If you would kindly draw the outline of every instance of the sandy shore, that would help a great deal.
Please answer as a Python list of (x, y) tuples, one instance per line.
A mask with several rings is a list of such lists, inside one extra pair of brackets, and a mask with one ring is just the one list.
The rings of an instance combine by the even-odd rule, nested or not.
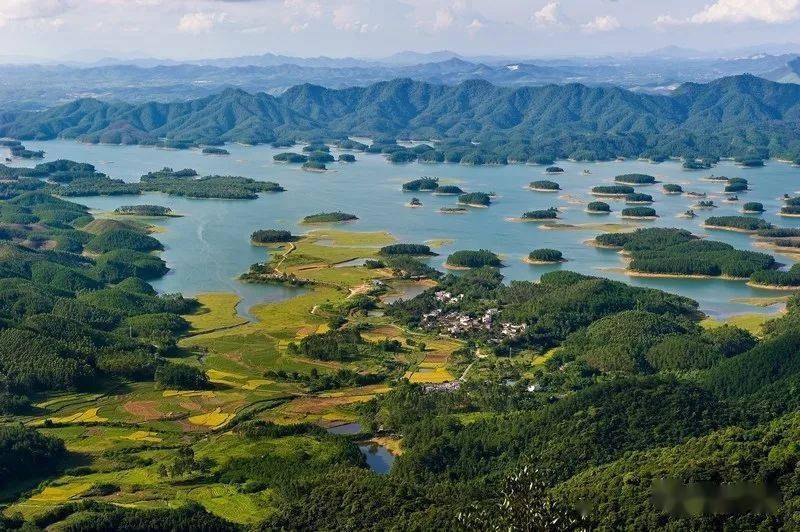
[(563, 259), (556, 261), (542, 261), (532, 260), (527, 257), (525, 257), (521, 260), (525, 263), (531, 265), (551, 265), (563, 263), (567, 262), (567, 259)]
[(560, 192), (563, 190), (561, 189), (550, 189), (540, 188), (528, 186), (527, 189), (530, 190), (538, 192), (548, 192), (546, 193), (554, 192), (552, 193)]
[(658, 216), (631, 216), (621, 215), (622, 220), (623, 219), (638, 220), (655, 220), (659, 218)]
[(513, 217), (509, 217), (504, 219), (509, 222), (524, 223), (535, 222), (539, 223), (546, 222), (554, 222), (560, 219), (556, 217), (554, 218), (531, 218)]
[(757, 232), (757, 230), (752, 230), (737, 228), (721, 226), (710, 225), (706, 224), (701, 224), (701, 227), (705, 228), (705, 229), (730, 231), (744, 233), (753, 234)]
[(722, 275), (718, 276), (705, 275), (701, 274), (675, 274), (659, 273), (639, 272), (634, 270), (624, 269), (622, 271), (627, 275), (634, 277), (649, 278), (664, 278), (687, 279), (718, 279), (730, 281), (746, 281), (748, 277), (735, 277)]
[(751, 287), (756, 288), (768, 290), (781, 291), (796, 291), (800, 290), (800, 286), (787, 286), (769, 285), (765, 285), (752, 282), (748, 281), (746, 284)]

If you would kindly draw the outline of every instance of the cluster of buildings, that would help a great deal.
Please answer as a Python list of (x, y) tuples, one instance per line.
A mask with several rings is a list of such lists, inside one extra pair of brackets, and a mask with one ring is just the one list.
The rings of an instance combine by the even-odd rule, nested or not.
[(457, 304), (463, 300), (464, 294), (454, 295), (447, 291), (436, 291), (435, 298), (440, 306), (427, 313), (423, 314), (421, 324), (426, 327), (437, 327), (446, 331), (452, 335), (461, 335), (472, 332), (497, 330), (502, 337), (512, 338), (520, 335), (527, 329), (525, 324), (518, 325), (506, 322), (497, 323), (497, 318), (500, 312), (498, 308), (491, 308), (486, 310), (482, 316), (474, 317), (454, 309), (448, 311), (446, 307)]

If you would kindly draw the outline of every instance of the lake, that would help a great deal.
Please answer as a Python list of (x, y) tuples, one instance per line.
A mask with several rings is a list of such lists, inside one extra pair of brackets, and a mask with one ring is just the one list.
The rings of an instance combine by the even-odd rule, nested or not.
[[(27, 148), (46, 151), (46, 161), (62, 158), (91, 163), (112, 177), (136, 182), (141, 174), (164, 167), (196, 169), (200, 174), (231, 174), (278, 182), (288, 190), (279, 194), (265, 194), (255, 200), (217, 200), (180, 198), (157, 194), (134, 196), (75, 198), (93, 209), (108, 211), (125, 204), (150, 203), (166, 206), (185, 216), (158, 221), (167, 231), (156, 236), (166, 245), (163, 255), (172, 271), (152, 284), (161, 292), (182, 292), (187, 295), (211, 291), (235, 292), (244, 298), (239, 311), (248, 318), (247, 310), (256, 303), (290, 298), (298, 290), (280, 286), (247, 285), (235, 279), (253, 263), (265, 260), (265, 249), (249, 245), (249, 235), (258, 228), (284, 228), (300, 234), (310, 229), (298, 223), (308, 213), (340, 210), (356, 214), (361, 220), (337, 227), (354, 231), (388, 230), (401, 242), (421, 243), (433, 239), (449, 239), (430, 264), (441, 267), (450, 251), (484, 248), (500, 253), (506, 267), (501, 270), (506, 279), (534, 280), (553, 269), (566, 269), (674, 292), (698, 300), (703, 311), (715, 317), (748, 312), (775, 312), (775, 308), (761, 308), (734, 301), (743, 298), (773, 296), (781, 293), (747, 287), (743, 282), (718, 280), (632, 278), (619, 271), (623, 264), (617, 252), (587, 246), (585, 241), (604, 231), (584, 227), (570, 230), (544, 229), (537, 223), (513, 223), (506, 218), (519, 217), (524, 211), (560, 207), (560, 224), (619, 223), (623, 200), (606, 200), (615, 212), (607, 216), (584, 213), (585, 204), (594, 199), (588, 192), (595, 185), (613, 183), (613, 176), (628, 173), (648, 173), (664, 183), (678, 183), (686, 190), (705, 192), (719, 207), (711, 211), (698, 211), (695, 220), (676, 217), (697, 200), (689, 197), (663, 195), (660, 185), (636, 187), (637, 191), (652, 194), (660, 219), (635, 223), (641, 225), (678, 227), (747, 249), (758, 250), (749, 235), (724, 231), (707, 231), (700, 226), (708, 215), (737, 215), (743, 201), (761, 201), (766, 207), (763, 218), (779, 226), (800, 226), (800, 219), (777, 217), (783, 193), (795, 193), (800, 187), (800, 169), (772, 160), (763, 168), (744, 169), (725, 161), (709, 171), (686, 171), (676, 162), (653, 164), (637, 161), (591, 163), (559, 162), (565, 173), (548, 177), (541, 166), (472, 167), (452, 164), (388, 164), (381, 155), (356, 153), (358, 163), (331, 163), (328, 173), (305, 172), (298, 167), (273, 162), (272, 155), (285, 150), (262, 146), (227, 145), (230, 156), (203, 155), (199, 150), (177, 151), (135, 146), (89, 145), (63, 140), (26, 143)], [(497, 195), (490, 208), (470, 208), (468, 214), (439, 214), (439, 207), (455, 205), (456, 197), (401, 192), (401, 183), (425, 175), (439, 178), (443, 184), (457, 184), (466, 191), (493, 192)], [(747, 177), (753, 190), (739, 194), (740, 203), (723, 203), (722, 185), (699, 179), (710, 174)], [(561, 250), (568, 263), (537, 267), (521, 261), (531, 250), (544, 247)], [(526, 190), (528, 182), (547, 178), (561, 183), (562, 192), (543, 193)], [(411, 209), (405, 205), (414, 195), (424, 203), (422, 208)], [(793, 261), (778, 254), (778, 261), (788, 265)], [(15, 163), (33, 165), (39, 160)]]

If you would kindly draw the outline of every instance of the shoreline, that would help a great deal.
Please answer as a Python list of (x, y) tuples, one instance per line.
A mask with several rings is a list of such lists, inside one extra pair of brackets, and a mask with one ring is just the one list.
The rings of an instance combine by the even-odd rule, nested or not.
[(604, 215), (611, 214), (612, 210), (604, 211), (598, 210), (584, 209), (584, 212), (595, 215)]
[(547, 218), (533, 218), (512, 217), (505, 218), (505, 222), (506, 221), (518, 223), (527, 223), (532, 222), (537, 223), (555, 221), (559, 220), (559, 217)]
[(532, 191), (547, 193), (555, 193), (560, 192), (563, 190), (561, 189), (548, 189), (535, 187), (527, 186), (528, 187), (523, 187), (525, 188)]
[(621, 215), (620, 217), (621, 219), (640, 220), (655, 220), (659, 218), (659, 216), (631, 216)]
[(746, 281), (750, 278), (744, 277), (735, 277), (724, 275), (716, 276), (700, 274), (679, 274), (657, 273), (643, 272), (624, 268), (624, 273), (632, 277), (649, 278), (664, 278), (687, 279), (718, 279), (728, 281)]
[(710, 225), (706, 224), (701, 224), (701, 228), (702, 227), (706, 229), (730, 231), (748, 234), (753, 234), (757, 233), (757, 230), (751, 230), (731, 227)]
[(800, 218), (800, 213), (794, 214), (796, 213), (785, 213), (779, 212), (778, 215), (782, 217), (791, 218)]
[(606, 193), (596, 192), (590, 192), (591, 195), (597, 197), (609, 198), (620, 199), (624, 199), (628, 194), (629, 193), (621, 194)]
[(623, 249), (621, 246), (615, 246), (602, 244), (598, 243), (595, 239), (589, 239), (583, 242), (583, 243), (592, 247), (600, 249), (606, 249), (620, 251)]
[(489, 205), (485, 205), (468, 203), (457, 202), (458, 205), (466, 206), (476, 208), (489, 208)]
[(754, 288), (767, 290), (780, 291), (796, 291), (800, 290), (800, 286), (792, 286), (770, 285), (765, 285), (748, 281), (746, 285)]
[[(466, 271), (482, 267), (484, 266), (478, 266), (474, 267), (464, 266), (451, 265), (445, 262), (443, 268), (448, 270), (455, 271)], [(498, 265), (485, 265), (496, 268), (501, 268), (505, 266), (502, 263)]]
[(522, 261), (527, 264), (532, 265), (552, 265), (559, 264), (567, 262), (567, 259), (563, 259), (556, 261), (543, 261), (533, 260), (527, 257), (523, 257)]

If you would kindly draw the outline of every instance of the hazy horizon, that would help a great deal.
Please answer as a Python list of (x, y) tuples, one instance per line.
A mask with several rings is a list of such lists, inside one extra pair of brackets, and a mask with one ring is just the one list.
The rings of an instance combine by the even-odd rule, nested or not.
[(800, 0), (679, 0), (668, 6), (622, 0), (537, 0), (532, 2), (473, 0), (329, 0), (0, 0), (0, 56), (8, 61), (92, 61), (107, 57), (124, 59), (149, 58), (179, 61), (272, 53), (289, 56), (375, 59), (411, 49), (423, 53), (446, 50), (467, 56), (503, 56), (519, 58), (620, 55), (639, 55), (672, 46), (708, 53), (742, 50), (777, 52), (800, 51), (800, 45), (793, 43), (800, 32)]

